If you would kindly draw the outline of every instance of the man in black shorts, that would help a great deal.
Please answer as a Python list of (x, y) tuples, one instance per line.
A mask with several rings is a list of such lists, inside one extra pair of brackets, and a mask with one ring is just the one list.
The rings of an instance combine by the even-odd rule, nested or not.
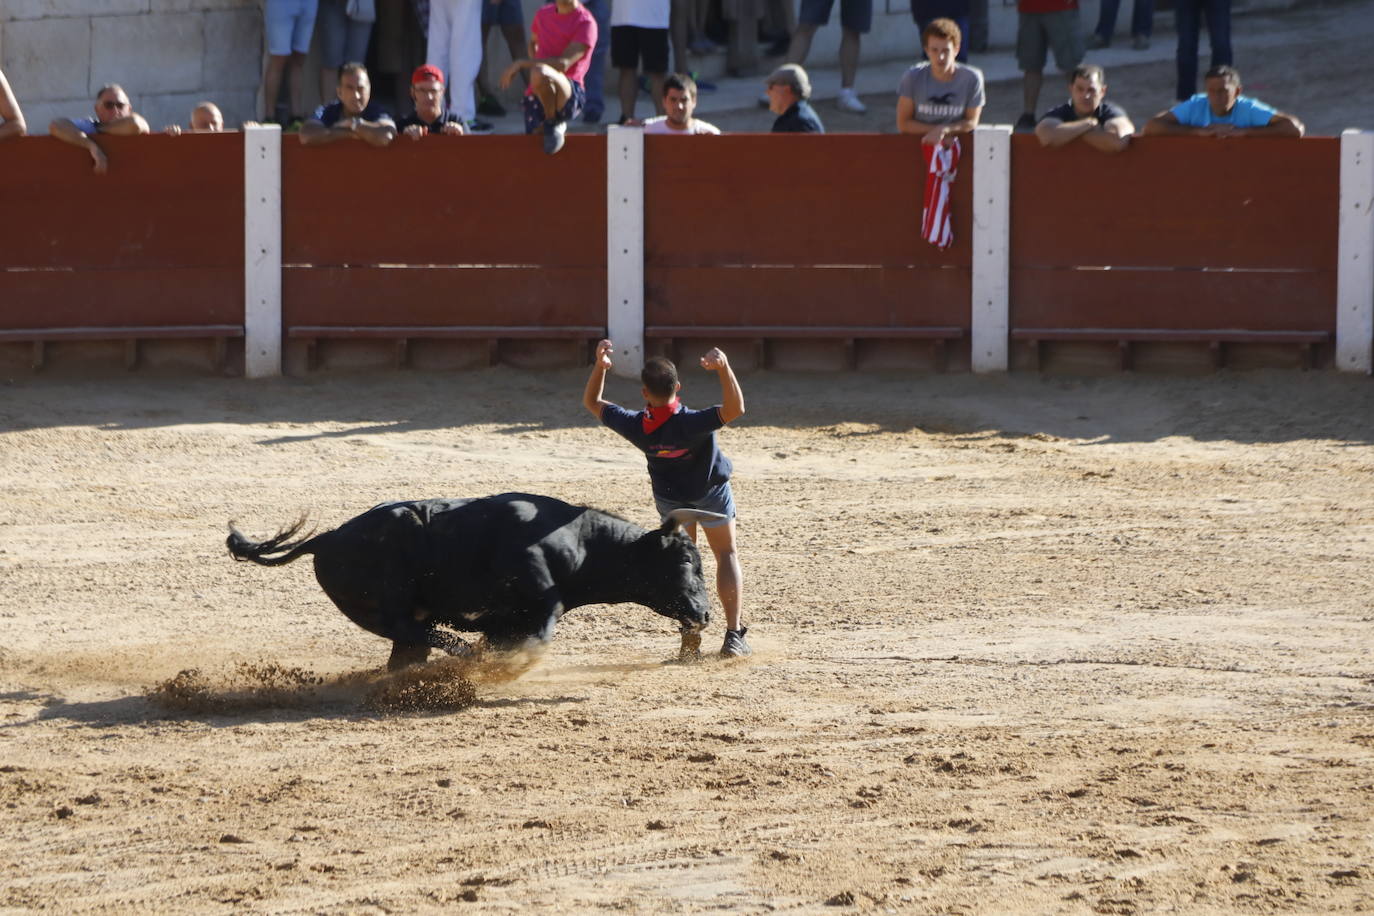
[(663, 84), (669, 61), (669, 29), (671, 13), (671, 0), (616, 0), (612, 7), (610, 52), (612, 64), (619, 70), (620, 124), (633, 122), (639, 86), (640, 66), (650, 83), (650, 93), (658, 114), (664, 114), (662, 106)]

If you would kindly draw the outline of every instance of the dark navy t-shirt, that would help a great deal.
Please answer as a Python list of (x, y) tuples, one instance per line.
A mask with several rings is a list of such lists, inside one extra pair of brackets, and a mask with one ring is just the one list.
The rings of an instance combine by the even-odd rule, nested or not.
[[(1126, 111), (1121, 107), (1112, 102), (1104, 100), (1092, 113), (1099, 126), (1103, 126), (1108, 122), (1116, 118), (1127, 116)], [(1065, 123), (1081, 120), (1075, 111), (1071, 102), (1067, 102), (1045, 113), (1041, 120), (1052, 118)]]
[(729, 481), (733, 464), (719, 449), (715, 432), (723, 426), (717, 407), (693, 411), (684, 407), (651, 433), (644, 433), (644, 411), (632, 412), (612, 403), (602, 407), (601, 422), (621, 435), (645, 453), (654, 496), (679, 502), (691, 502), (701, 498), (712, 489)]
[[(312, 115), (313, 119), (319, 121), (327, 127), (333, 127), (344, 115), (342, 102), (336, 100), (326, 105), (319, 106)], [(370, 101), (359, 117), (365, 121), (371, 122), (390, 121), (391, 117), (383, 108), (374, 101)]]
[(775, 120), (771, 132), (826, 133), (823, 125), (817, 114), (807, 101), (799, 100)]

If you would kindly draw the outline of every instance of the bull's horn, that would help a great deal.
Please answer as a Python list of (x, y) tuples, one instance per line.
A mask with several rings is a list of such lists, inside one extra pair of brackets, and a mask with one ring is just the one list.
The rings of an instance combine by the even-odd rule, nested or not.
[(706, 511), (688, 508), (679, 508), (670, 511), (663, 524), (662, 528), (665, 532), (674, 530), (689, 523), (715, 521), (727, 519), (725, 515)]

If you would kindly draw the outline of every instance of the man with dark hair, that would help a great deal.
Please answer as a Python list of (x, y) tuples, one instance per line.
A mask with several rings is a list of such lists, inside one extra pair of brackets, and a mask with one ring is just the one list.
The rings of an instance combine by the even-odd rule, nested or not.
[(150, 133), (145, 119), (132, 110), (129, 98), (122, 87), (117, 84), (108, 84), (98, 91), (95, 104), (95, 118), (83, 118), (77, 119), (57, 118), (50, 123), (49, 130), (50, 135), (70, 144), (86, 149), (93, 161), (93, 170), (98, 174), (105, 174), (108, 168), (108, 160), (102, 149), (92, 139), (98, 134), (121, 135), (130, 136)]
[(413, 72), (410, 92), (414, 105), (413, 113), (397, 122), (397, 132), (417, 141), (428, 134), (439, 134), (452, 136), (463, 135), (465, 131), (461, 118), (453, 112), (445, 112), (443, 73), (436, 67), (427, 64), (419, 67)]
[(1242, 95), (1242, 86), (1239, 73), (1231, 66), (1221, 65), (1208, 70), (1205, 79), (1206, 91), (1161, 112), (1147, 122), (1143, 131), (1145, 135), (1192, 135), (1222, 137), (1256, 136), (1261, 137), (1302, 137), (1306, 128), (1300, 120), (1256, 99)]
[[(718, 514), (721, 519), (701, 523), (717, 566), (717, 591), (725, 613), (727, 628), (721, 655), (728, 658), (751, 654), (741, 616), (742, 576), (736, 550), (735, 507), (730, 482), (732, 463), (718, 448), (716, 431), (745, 413), (742, 391), (724, 352), (712, 349), (699, 360), (702, 368), (717, 373), (722, 389), (722, 404), (703, 410), (689, 410), (679, 401), (680, 381), (674, 363), (660, 356), (649, 359), (641, 373), (642, 392), (647, 408), (634, 413), (602, 398), (606, 374), (612, 365), (613, 342), (603, 339), (598, 345), (594, 362), (583, 396), (583, 406), (603, 423), (645, 453), (656, 505), (662, 519), (678, 508), (690, 508)], [(696, 541), (696, 522), (684, 526), (688, 535)]]
[(766, 82), (769, 109), (778, 116), (772, 127), (772, 132), (825, 133), (824, 126), (808, 102), (811, 92), (810, 82), (805, 70), (799, 64), (786, 64), (777, 68), (768, 78)]
[(1124, 109), (1105, 99), (1107, 87), (1103, 69), (1096, 65), (1080, 65), (1068, 74), (1070, 93), (1069, 101), (1049, 111), (1036, 126), (1035, 133), (1042, 146), (1059, 147), (1079, 140), (1099, 151), (1113, 153), (1125, 150), (1135, 128)]
[(395, 122), (371, 97), (371, 85), (367, 70), (360, 62), (345, 64), (340, 70), (335, 101), (320, 106), (301, 128), (300, 137), (302, 145), (322, 145), (344, 140), (361, 140), (374, 146), (383, 147), (391, 143), (397, 132)]
[(675, 73), (666, 77), (664, 81), (663, 101), (664, 115), (648, 119), (644, 123), (645, 134), (690, 135), (717, 135), (721, 133), (717, 127), (693, 116), (697, 95), (697, 85), (690, 75)]
[(592, 50), (598, 42), (598, 26), (593, 14), (578, 0), (556, 0), (538, 9), (531, 21), (530, 58), (514, 61), (501, 77), (500, 88), (508, 88), (518, 74), (528, 70), (529, 82), (522, 100), (526, 134), (542, 130), (544, 136), (544, 151), (552, 156), (564, 146), (567, 122), (581, 113), (586, 100), (585, 79), (591, 62)]

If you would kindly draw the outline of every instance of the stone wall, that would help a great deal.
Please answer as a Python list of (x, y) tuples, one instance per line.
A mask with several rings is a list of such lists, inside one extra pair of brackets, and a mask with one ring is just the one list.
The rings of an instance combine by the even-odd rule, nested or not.
[(44, 133), (51, 118), (90, 116), (96, 91), (111, 81), (123, 84), (133, 104), (156, 131), (171, 123), (186, 123), (192, 105), (206, 97), (218, 102), (232, 125), (252, 116), (260, 80), (263, 38), (259, 0), (5, 0), (0, 6), (0, 62), (22, 106), (32, 133)]

